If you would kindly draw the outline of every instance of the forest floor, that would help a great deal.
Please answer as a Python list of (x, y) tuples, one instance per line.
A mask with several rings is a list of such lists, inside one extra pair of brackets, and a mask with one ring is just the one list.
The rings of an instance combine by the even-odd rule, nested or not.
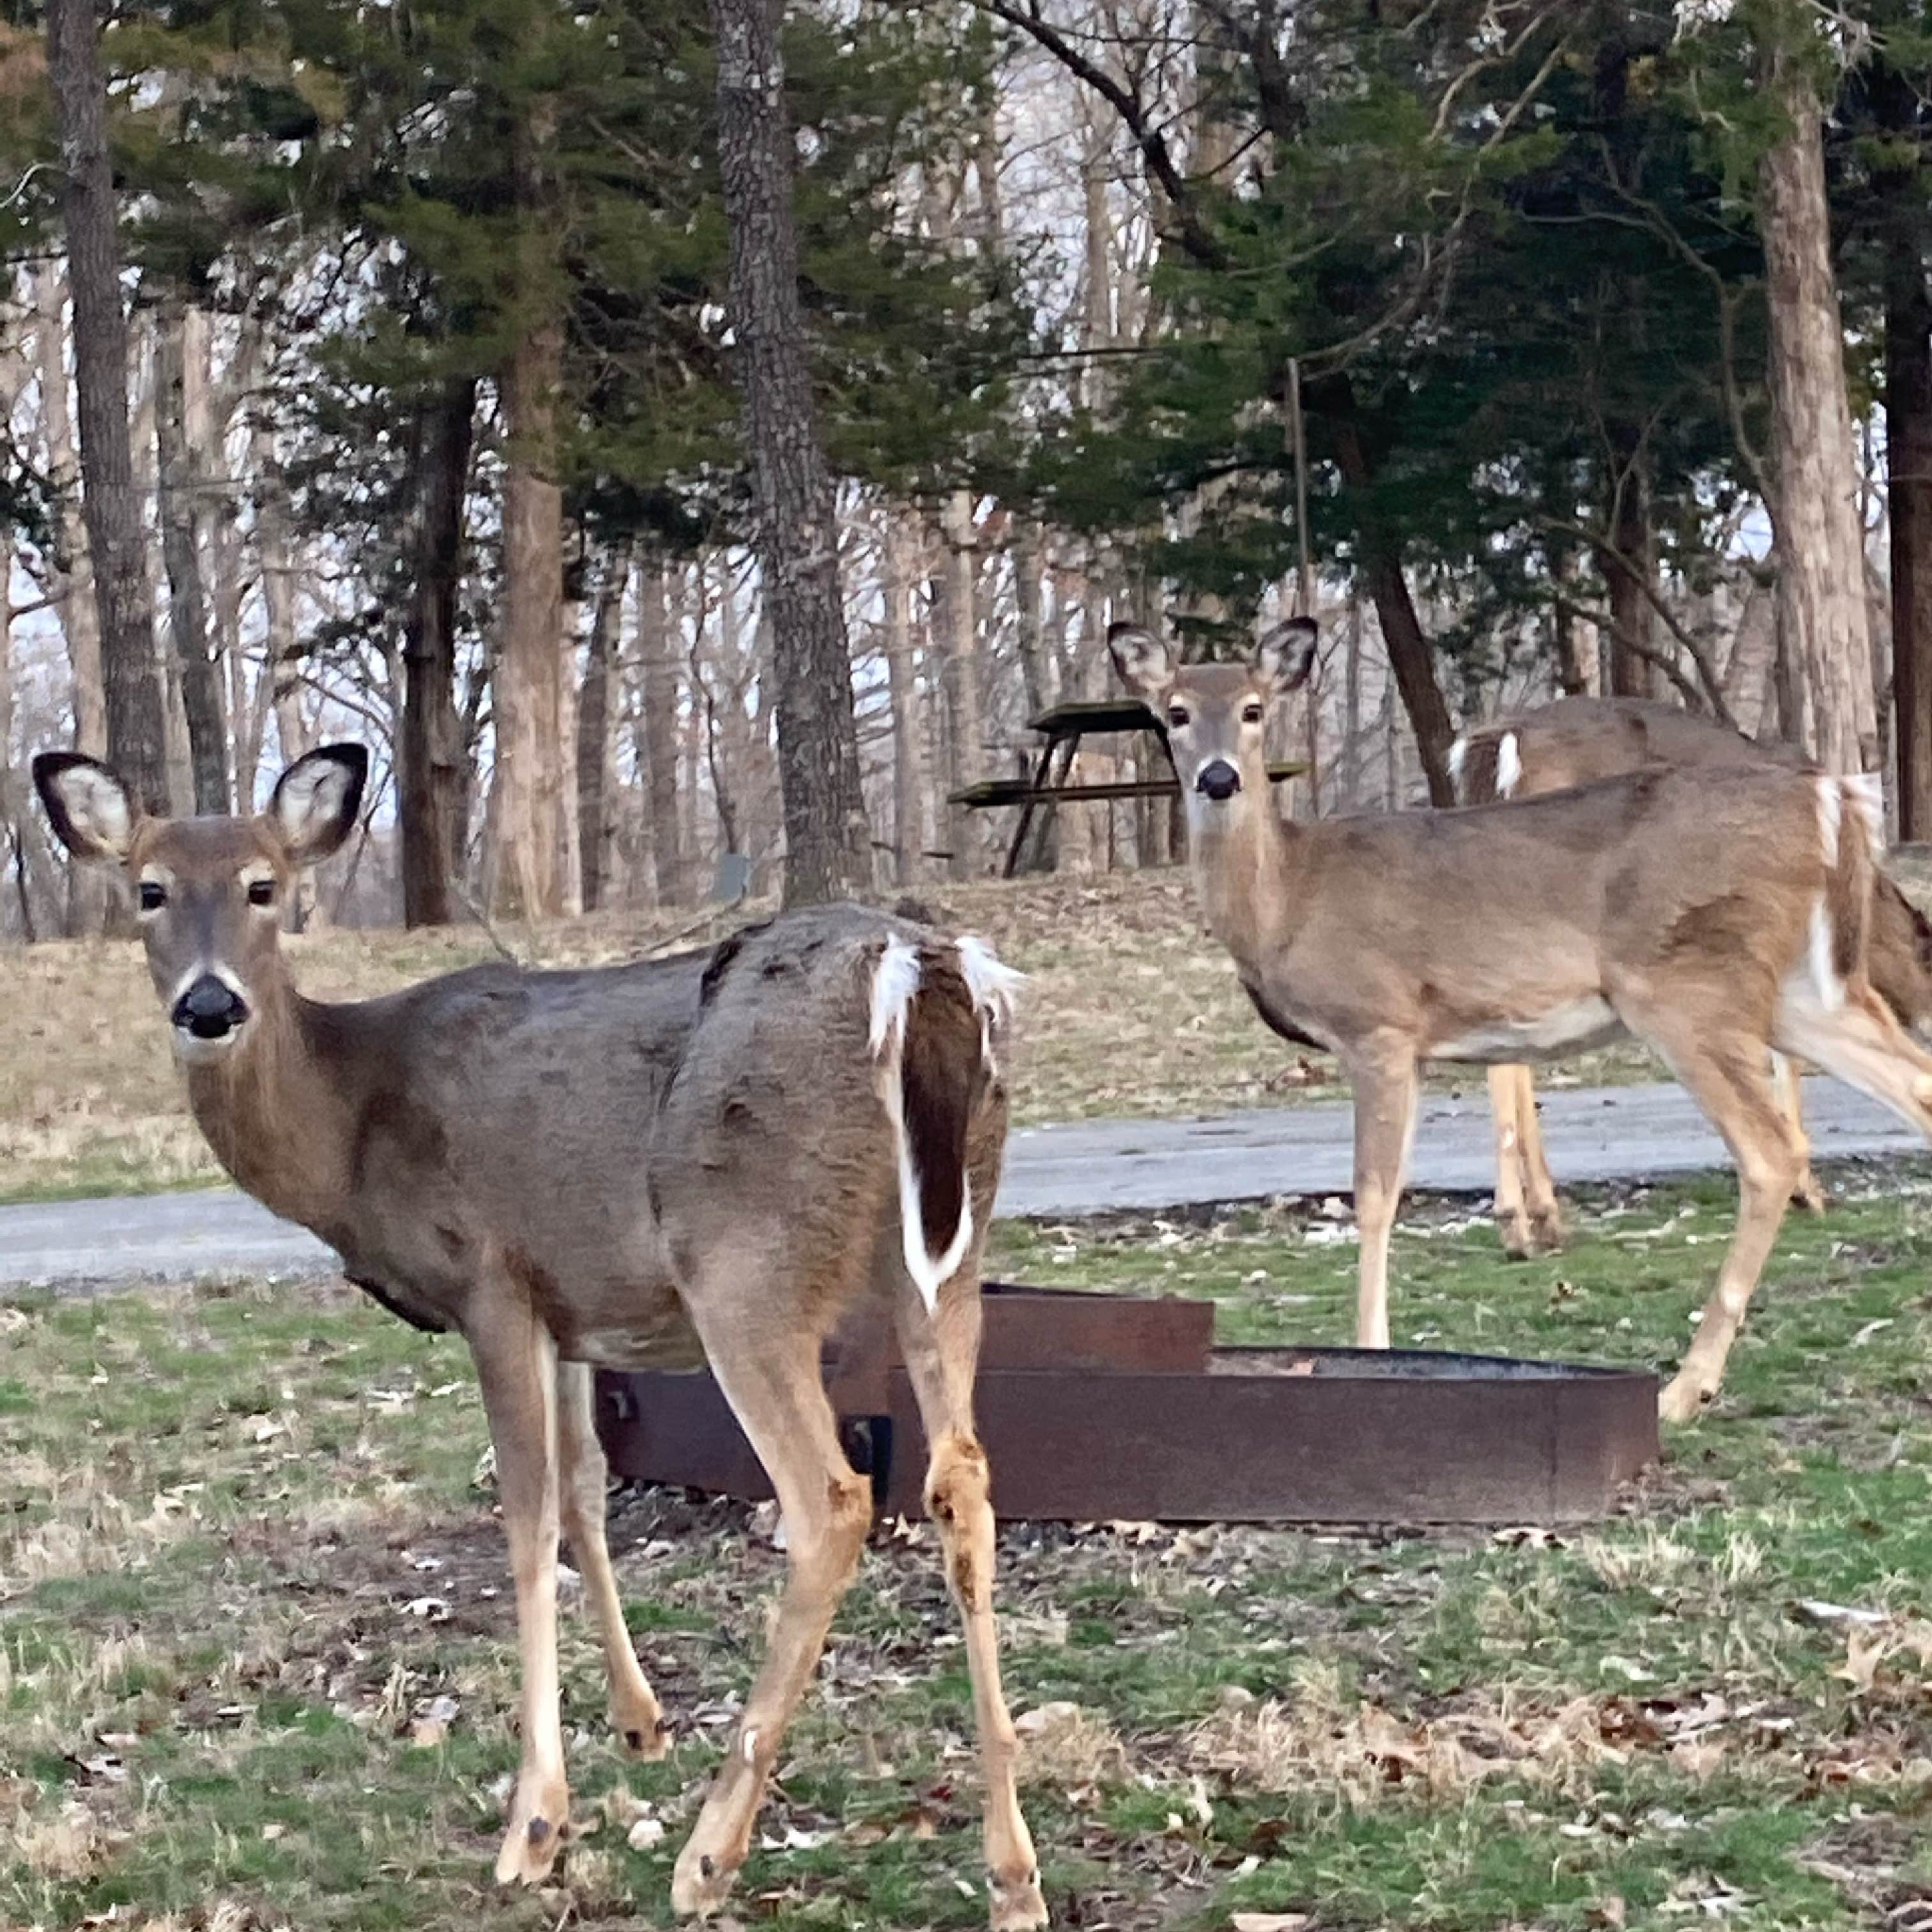
[[(1916, 1932), (1932, 1924), (1931, 1424), (1923, 1369), (1932, 1334), (1932, 1166), (1846, 1177), (1828, 1217), (1789, 1223), (1718, 1405), (1604, 1522), (1564, 1534), (1013, 1526), (1002, 1532), (1000, 1583), (1010, 1692), (1026, 1744), (1026, 1796), (1056, 1923), (1064, 1927), (1354, 1928), (1870, 1928)], [(488, 1880), (514, 1747), (512, 1606), (472, 1376), (458, 1342), (417, 1334), (345, 1291), (242, 1280), (82, 1299), (29, 1296), (0, 1316), (0, 1926), (435, 1932), (667, 1922), (670, 1866), (752, 1670), (782, 1568), (765, 1514), (664, 1490), (616, 1497), (611, 1538), (640, 1649), (679, 1729), (665, 1764), (627, 1764), (605, 1726), (599, 1662), (582, 1616), (566, 1617), (562, 1673), (578, 1835), (551, 1886), (500, 1895)], [(791, 1741), (734, 1906), (740, 1922), (788, 1928), (982, 1926), (968, 1690), (929, 1527), (880, 1528)], [(1680, 1350), (1732, 1220), (1732, 1185), (1720, 1179), (1585, 1197), (1570, 1253), (1513, 1268), (1461, 1210), (1414, 1206), (1396, 1240), (1393, 1306), (1398, 1341), (1666, 1366)], [(1336, 1340), (1346, 1329), (1354, 1256), (1346, 1226), (1259, 1210), (1219, 1225), (1001, 1226), (991, 1266), (1006, 1278), (1213, 1296), (1226, 1341)]]
[[(1186, 1114), (1341, 1094), (1332, 1060), (1286, 1048), (1263, 1028), (1222, 949), (1202, 932), (1184, 872), (1169, 870), (930, 888), (926, 901), (946, 925), (980, 932), (1028, 976), (1021, 1048), (1011, 1059), (1016, 1123), (1028, 1125), (1090, 1116)], [(124, 941), (56, 942), (0, 953), (0, 986), (11, 1018), (0, 1040), (0, 1202), (212, 1184), (222, 1177), (188, 1112), (139, 946)], [(284, 940), (298, 984), (313, 998), (366, 998), (497, 956), (488, 934), (468, 926), (432, 931), (334, 931)], [(694, 933), (689, 913), (590, 920), (502, 934), (520, 959), (545, 966), (610, 963), (639, 956), (683, 930), (685, 945), (706, 944), (759, 909), (729, 912)], [(1660, 1070), (1642, 1049), (1624, 1046), (1567, 1063), (1547, 1076), (1552, 1084), (1656, 1078)], [(1480, 1073), (1447, 1069), (1433, 1084), (1465, 1088)]]

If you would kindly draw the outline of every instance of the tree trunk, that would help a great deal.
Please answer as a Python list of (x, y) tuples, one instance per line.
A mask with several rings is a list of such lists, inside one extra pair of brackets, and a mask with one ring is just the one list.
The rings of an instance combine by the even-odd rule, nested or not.
[(236, 488), (228, 481), (225, 458), (230, 422), (235, 404), (251, 394), (260, 378), (262, 331), (252, 322), (244, 323), (236, 358), (223, 390), (229, 406), (218, 410), (213, 370), (212, 331), (202, 331), (200, 386), (207, 404), (189, 424), (195, 470), (202, 477), (218, 480), (210, 524), (213, 646), (218, 663), (226, 665), (234, 808), (245, 812), (254, 808), (271, 680), (267, 676), (251, 679), (241, 630), (245, 594), (244, 544)]
[[(26, 802), (11, 758), (15, 710), (12, 598), (0, 586), (0, 869), (11, 867), (22, 939), (31, 944), (36, 937), (36, 926), (27, 873)], [(20, 398), (27, 386), (30, 368), (26, 335), (11, 302), (0, 303), (0, 424), (11, 423)]]
[(1354, 811), (1360, 802), (1361, 770), (1363, 618), (1360, 596), (1350, 595), (1345, 638), (1344, 731), (1338, 782), (1340, 808), (1343, 812)]
[[(949, 494), (942, 524), (946, 583), (944, 671), (950, 757), (947, 776), (949, 792), (972, 784), (980, 778), (982, 731), (976, 653), (976, 566), (972, 496), (964, 490)], [(956, 802), (949, 806), (950, 876), (958, 880), (978, 875), (979, 815)]]
[(912, 616), (917, 565), (917, 544), (900, 512), (888, 510), (885, 538), (885, 586), (886, 645), (893, 763), (893, 837), (895, 883), (902, 888), (912, 886), (921, 874), (924, 844), (923, 783)]
[(399, 814), (404, 922), (409, 926), (448, 924), (455, 916), (452, 886), (461, 866), (466, 832), (466, 749), (456, 706), (456, 635), (463, 555), (463, 514), (472, 442), (476, 384), (473, 379), (453, 378), (421, 408), (413, 516), (412, 592), (404, 645), (404, 674), (399, 762)]
[(76, 748), (94, 757), (106, 757), (107, 746), (99, 620), (80, 499), (65, 352), (65, 286), (53, 263), (43, 262), (34, 268), (37, 374), (49, 481), (58, 495), (58, 572), (50, 588), (57, 598), (72, 674)]
[(794, 156), (774, 0), (708, 0), (717, 50), (721, 179), (730, 233), (730, 296), (758, 525), (764, 592), (772, 622), (776, 727), (786, 843), (784, 899), (788, 906), (838, 898), (868, 885), (871, 856), (858, 759), (849, 656), (838, 576), (832, 490), (817, 431), (800, 296), (792, 177)]
[[(1928, 296), (1925, 262), (1928, 222), (1923, 186), (1916, 174), (1904, 171), (1883, 178), (1888, 222), (1885, 236), (1886, 409), (1893, 668), (1893, 710), (1896, 729), (1899, 836), (1907, 842), (1932, 839), (1932, 296)], [(1890, 92), (1904, 97), (1894, 116), (1910, 128), (1916, 117), (1916, 94), (1895, 76), (1888, 75)]]
[(1642, 457), (1633, 448), (1620, 459), (1610, 481), (1611, 548), (1600, 554), (1600, 564), (1608, 585), (1612, 628), (1607, 660), (1608, 696), (1648, 698), (1656, 694), (1652, 662), (1633, 644), (1649, 646), (1654, 636), (1654, 609), (1646, 592), (1646, 580), (1654, 579), (1655, 563), (1648, 478)]
[(503, 376), (503, 405), (508, 443), (503, 482), (504, 606), (495, 692), (496, 759), (491, 796), (497, 910), (530, 920), (561, 915), (566, 901), (563, 794), (567, 748), (564, 742), (562, 493), (554, 476), (564, 332), (549, 284), (556, 239), (547, 166), (558, 113), (554, 98), (538, 97), (515, 131), (514, 161), (520, 220), (518, 281), (529, 310)]
[(1432, 652), (1418, 620), (1402, 570), (1398, 549), (1365, 499), (1374, 482), (1372, 466), (1348, 399), (1345, 395), (1333, 424), (1337, 459), (1344, 482), (1363, 503), (1358, 518), (1364, 579), (1376, 608), (1390, 664), (1411, 724), (1432, 806), (1444, 806), (1455, 803), (1454, 787), (1448, 770), (1448, 753), (1455, 734), (1435, 673)]
[(1052, 703), (1049, 665), (1044, 644), (1042, 615), (1042, 561), (1040, 531), (1030, 521), (1016, 520), (1010, 555), (1014, 579), (1016, 615), (1015, 646), (1018, 657), (1028, 719), (1035, 717)]
[(620, 542), (608, 557), (594, 610), (577, 710), (578, 812), (583, 909), (593, 912), (605, 902), (612, 870), (610, 861), (616, 838), (616, 820), (611, 807), (611, 694), (621, 631), (624, 598), (631, 569), (629, 545)]
[(674, 906), (686, 902), (685, 856), (678, 808), (678, 706), (676, 670), (668, 633), (664, 573), (661, 566), (652, 565), (640, 573), (638, 598), (638, 650), (640, 692), (637, 749), (640, 783), (645, 792), (656, 892), (659, 904)]
[(126, 322), (122, 308), (116, 209), (106, 135), (106, 92), (99, 64), (94, 0), (48, 0), (48, 66), (64, 172), (63, 201), (74, 312), (74, 335), (84, 512), (94, 571), (98, 623), (101, 640), (108, 758), (148, 808), (165, 812), (169, 806), (164, 716), (155, 671), (154, 614), (142, 539), (140, 503), (134, 485), (128, 405)]
[(1879, 760), (1865, 604), (1862, 536), (1856, 509), (1859, 472), (1846, 394), (1840, 311), (1832, 262), (1820, 104), (1802, 52), (1770, 46), (1762, 59), (1766, 93), (1783, 115), (1785, 127), (1760, 164), (1757, 212), (1766, 259), (1774, 496), (1771, 507), (1781, 564), (1778, 587), (1781, 632), (1804, 683), (1810, 716), (1810, 751), (1831, 771), (1874, 770)]
[(191, 344), (190, 316), (184, 303), (172, 297), (164, 304), (155, 332), (154, 379), (158, 479), (164, 559), (169, 586), (169, 626), (188, 736), (195, 809), (200, 813), (222, 814), (230, 809), (226, 732), (220, 677), (209, 650), (208, 603), (202, 572), (202, 521), (189, 427)]

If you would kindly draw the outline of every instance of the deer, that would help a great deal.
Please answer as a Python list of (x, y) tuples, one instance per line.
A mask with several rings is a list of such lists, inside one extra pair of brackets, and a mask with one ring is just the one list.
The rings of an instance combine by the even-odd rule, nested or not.
[[(1448, 764), (1464, 805), (1531, 797), (1659, 765), (1700, 770), (1773, 769), (1795, 772), (1810, 769), (1802, 750), (1789, 744), (1754, 741), (1730, 724), (1650, 699), (1571, 697), (1466, 730), (1452, 745)], [(1532, 1070), (1528, 1066), (1492, 1066), (1486, 1074), (1498, 1159), (1495, 1211), (1504, 1251), (1518, 1258), (1561, 1248), (1564, 1238), (1561, 1210), (1540, 1137)], [(1922, 1036), (1932, 1024), (1932, 927), (1886, 873), (1876, 871), (1869, 927), (1868, 970), (1873, 987), (1903, 1025)], [(1794, 1202), (1813, 1213), (1823, 1210), (1826, 1196), (1810, 1166), (1796, 1068), (1784, 1054), (1773, 1054), (1774, 1079), (1804, 1159), (1793, 1189)]]
[(673, 1876), (674, 1910), (704, 1916), (721, 1906), (746, 1856), (768, 1777), (868, 1537), (872, 1490), (847, 1460), (821, 1379), (821, 1346), (842, 1322), (892, 1324), (928, 1444), (925, 1493), (964, 1636), (984, 1778), (983, 1844), (994, 1932), (1021, 1932), (1048, 1922), (1033, 1844), (1016, 1796), (1016, 1737), (1001, 1686), (993, 1607), (994, 1536), (988, 1465), (973, 1420), (982, 1255), (1001, 1166), (1008, 1105), (1001, 1067), (1018, 979), (986, 945), (850, 904), (790, 911), (700, 951), (599, 969), (537, 972), (499, 962), (440, 976), (382, 999), (323, 1004), (297, 992), (278, 942), (283, 911), (298, 872), (337, 851), (358, 822), (368, 758), (353, 744), (321, 746), (286, 768), (259, 815), (149, 816), (110, 766), (70, 751), (41, 754), (33, 776), (56, 835), (77, 860), (116, 868), (133, 892), (148, 964), (194, 1117), (220, 1163), (244, 1190), (334, 1247), (349, 1280), (418, 1328), (460, 1334), (472, 1356), (492, 1442), (514, 1592), (521, 1677), (520, 1760), (495, 1876), (534, 1885), (550, 1874), (570, 1822), (556, 1648), (559, 1532), (568, 1538), (604, 1651), (614, 1727), (628, 1752), (664, 1756), (670, 1728), (630, 1643), (605, 1540), (607, 1471), (591, 1406), (595, 1367), (709, 1368), (772, 1482), (787, 1538), (787, 1573), (763, 1663)]
[(1244, 662), (1191, 664), (1150, 629), (1116, 623), (1108, 640), (1119, 675), (1163, 720), (1185, 802), (1192, 886), (1207, 926), (1226, 947), (1261, 1018), (1282, 1037), (1336, 1054), (1352, 1090), (1354, 1207), (1359, 1232), (1357, 1345), (1387, 1348), (1388, 1240), (1405, 1183), (1421, 1063), (1518, 1064), (1634, 1036), (1657, 1051), (1726, 1142), (1739, 1174), (1738, 1226), (1690, 1346), (1659, 1399), (1664, 1420), (1688, 1422), (1718, 1396), (1729, 1353), (1786, 1210), (1803, 1151), (1771, 1084), (1771, 1049), (1808, 1060), (1866, 1093), (1932, 1139), (1932, 1062), (1870, 986), (1868, 946), (1880, 809), (1873, 780), (1780, 770), (1640, 770), (1571, 790), (1467, 809), (1289, 823), (1273, 806), (1262, 743), (1268, 712), (1310, 675), (1317, 629), (1304, 616), (1269, 631)]

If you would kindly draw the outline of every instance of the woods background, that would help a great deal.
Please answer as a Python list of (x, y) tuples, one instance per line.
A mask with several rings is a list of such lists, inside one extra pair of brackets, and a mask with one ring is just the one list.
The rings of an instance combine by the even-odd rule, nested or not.
[[(91, 7), (8, 6), (0, 27), (0, 500), (14, 542), (0, 622), (0, 932), (18, 940), (98, 927), (105, 899), (58, 856), (21, 776), (36, 748), (112, 752), (160, 806), (215, 810), (257, 801), (281, 762), (328, 736), (360, 737), (376, 755), (368, 823), (304, 916), (416, 923), (700, 902), (732, 852), (774, 890), (786, 848), (779, 778), (786, 718), (852, 706), (863, 814), (797, 729), (786, 784), (879, 888), (988, 872), (1010, 826), (945, 794), (1028, 766), (1034, 712), (1109, 689), (1103, 632), (1116, 616), (1177, 624), (1200, 651), (1234, 647), (1259, 617), (1312, 602), (1325, 626), (1316, 680), (1280, 730), (1311, 774), (1288, 789), (1299, 814), (1444, 800), (1455, 724), (1568, 689), (1670, 695), (1849, 769), (1885, 768), (1894, 832), (1932, 838), (1932, 333), (1927, 158), (1932, 40), (1922, 8), (1688, 0), (1674, 8), (1384, 0), (986, 0), (980, 5), (806, 0), (783, 15), (783, 124), (718, 64), (718, 35), (771, 26), (762, 2), (215, 0)], [(775, 620), (770, 533), (736, 381), (775, 337), (741, 323), (796, 286), (811, 359), (749, 417), (774, 475), (791, 451), (820, 450), (837, 548), (833, 620)], [(1168, 810), (1142, 800), (1062, 814), (1057, 862), (1100, 869), (1173, 856)], [(799, 274), (756, 279), (772, 248), (730, 251), (766, 216), (794, 227)]]

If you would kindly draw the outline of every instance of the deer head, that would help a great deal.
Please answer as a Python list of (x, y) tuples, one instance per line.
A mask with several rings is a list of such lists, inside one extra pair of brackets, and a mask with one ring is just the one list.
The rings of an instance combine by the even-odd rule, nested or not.
[(76, 752), (45, 752), (33, 761), (34, 782), (57, 836), (78, 860), (118, 868), (132, 888), (154, 986), (170, 1019), (176, 1056), (188, 1064), (213, 1060), (231, 1052), (280, 978), (278, 938), (283, 900), (297, 870), (336, 852), (354, 826), (367, 776), (368, 753), (361, 745), (341, 743), (311, 751), (281, 774), (266, 812), (247, 818), (214, 814), (178, 820), (146, 814), (124, 782), (110, 766)]
[(1162, 718), (1192, 823), (1206, 823), (1243, 792), (1264, 800), (1269, 795), (1262, 732), (1270, 706), (1305, 682), (1312, 663), (1317, 632), (1313, 620), (1298, 616), (1266, 633), (1246, 662), (1182, 664), (1173, 646), (1145, 628), (1118, 623), (1108, 631), (1108, 646), (1122, 680)]

